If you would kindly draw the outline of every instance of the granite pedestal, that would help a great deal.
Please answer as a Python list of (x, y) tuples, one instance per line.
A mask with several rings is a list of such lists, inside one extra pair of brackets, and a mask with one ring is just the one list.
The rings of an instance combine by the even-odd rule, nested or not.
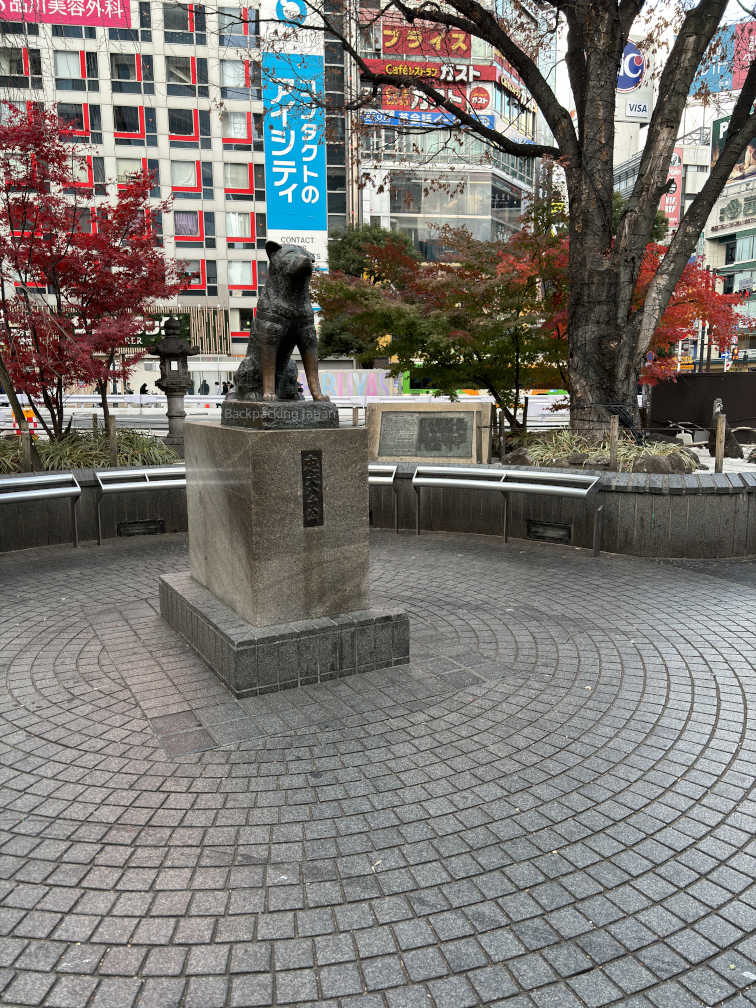
[(185, 425), (190, 572), (160, 579), (161, 614), (190, 643), (238, 697), (408, 662), (409, 630), (406, 613), (370, 610), (367, 599), (368, 535), (367, 439), (364, 428), (266, 430), (192, 422)]

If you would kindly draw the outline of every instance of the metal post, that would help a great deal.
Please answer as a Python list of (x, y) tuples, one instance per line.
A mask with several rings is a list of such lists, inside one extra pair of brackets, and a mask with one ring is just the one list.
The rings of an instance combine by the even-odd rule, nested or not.
[(719, 412), (716, 416), (715, 441), (715, 473), (722, 473), (723, 469), (725, 438), (726, 415)]
[(508, 495), (504, 492), (502, 493), (503, 501), (503, 513), (502, 530), (504, 543), (506, 544), (508, 540)]
[(72, 542), (74, 547), (78, 547), (78, 530), (77, 513), (78, 497), (72, 497), (70, 501), (71, 509)]
[(396, 477), (395, 475), (392, 484), (394, 516), (394, 528), (395, 534), (398, 534), (399, 528), (398, 503), (398, 488), (396, 484)]
[(359, 411), (359, 407), (353, 405), (352, 410), (352, 427), (358, 427)]
[(593, 556), (597, 558), (600, 554), (601, 546), (602, 519), (603, 509), (603, 505), (596, 506), (594, 517), (593, 544)]
[(609, 469), (612, 471), (617, 471), (618, 463), (617, 456), (619, 428), (619, 415), (613, 415), (610, 417), (609, 434)]
[(98, 545), (102, 545), (102, 536), (101, 513), (102, 492), (97, 495), (96, 507), (97, 527), (97, 537)]
[(416, 498), (416, 533), (419, 537), (420, 531), (420, 487), (416, 486), (415, 488)]

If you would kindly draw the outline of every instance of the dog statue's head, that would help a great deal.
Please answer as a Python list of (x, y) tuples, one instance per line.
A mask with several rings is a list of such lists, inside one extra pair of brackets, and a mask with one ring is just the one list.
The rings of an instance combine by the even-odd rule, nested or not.
[(295, 284), (300, 283), (306, 284), (312, 276), (313, 268), (313, 257), (303, 248), (293, 245), (281, 245), (273, 241), (267, 241), (265, 247), (270, 263), (269, 274), (276, 274), (287, 279)]

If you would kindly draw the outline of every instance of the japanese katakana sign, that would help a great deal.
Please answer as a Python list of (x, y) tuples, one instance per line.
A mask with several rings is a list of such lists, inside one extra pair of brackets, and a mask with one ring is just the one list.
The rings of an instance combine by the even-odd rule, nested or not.
[(382, 49), (385, 56), (398, 55), (448, 57), (467, 60), (471, 54), (471, 38), (469, 34), (460, 30), (437, 26), (430, 28), (417, 27), (400, 23), (383, 22), (382, 29)]
[(289, 232), (327, 232), (325, 117), (321, 102), (324, 77), (324, 61), (322, 56), (311, 54), (286, 54), (264, 53), (262, 59), (267, 215), (268, 235), (281, 230)]
[(0, 0), (0, 20), (9, 21), (112, 27), (130, 27), (131, 23), (129, 0), (85, 0), (81, 3), (76, 0)]

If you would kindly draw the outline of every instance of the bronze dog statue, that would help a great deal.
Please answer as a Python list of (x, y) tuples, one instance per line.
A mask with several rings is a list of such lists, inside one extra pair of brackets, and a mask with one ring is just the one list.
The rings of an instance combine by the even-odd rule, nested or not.
[(268, 276), (258, 304), (253, 333), (250, 337), (245, 358), (237, 370), (234, 381), (235, 386), (229, 398), (264, 401), (303, 399), (297, 380), (297, 369), (290, 356), (295, 346), (299, 349), (312, 400), (329, 401), (320, 388), (318, 369), (317, 340), (309, 291), (313, 262), (309, 253), (301, 247), (268, 241), (265, 246), (269, 261)]

